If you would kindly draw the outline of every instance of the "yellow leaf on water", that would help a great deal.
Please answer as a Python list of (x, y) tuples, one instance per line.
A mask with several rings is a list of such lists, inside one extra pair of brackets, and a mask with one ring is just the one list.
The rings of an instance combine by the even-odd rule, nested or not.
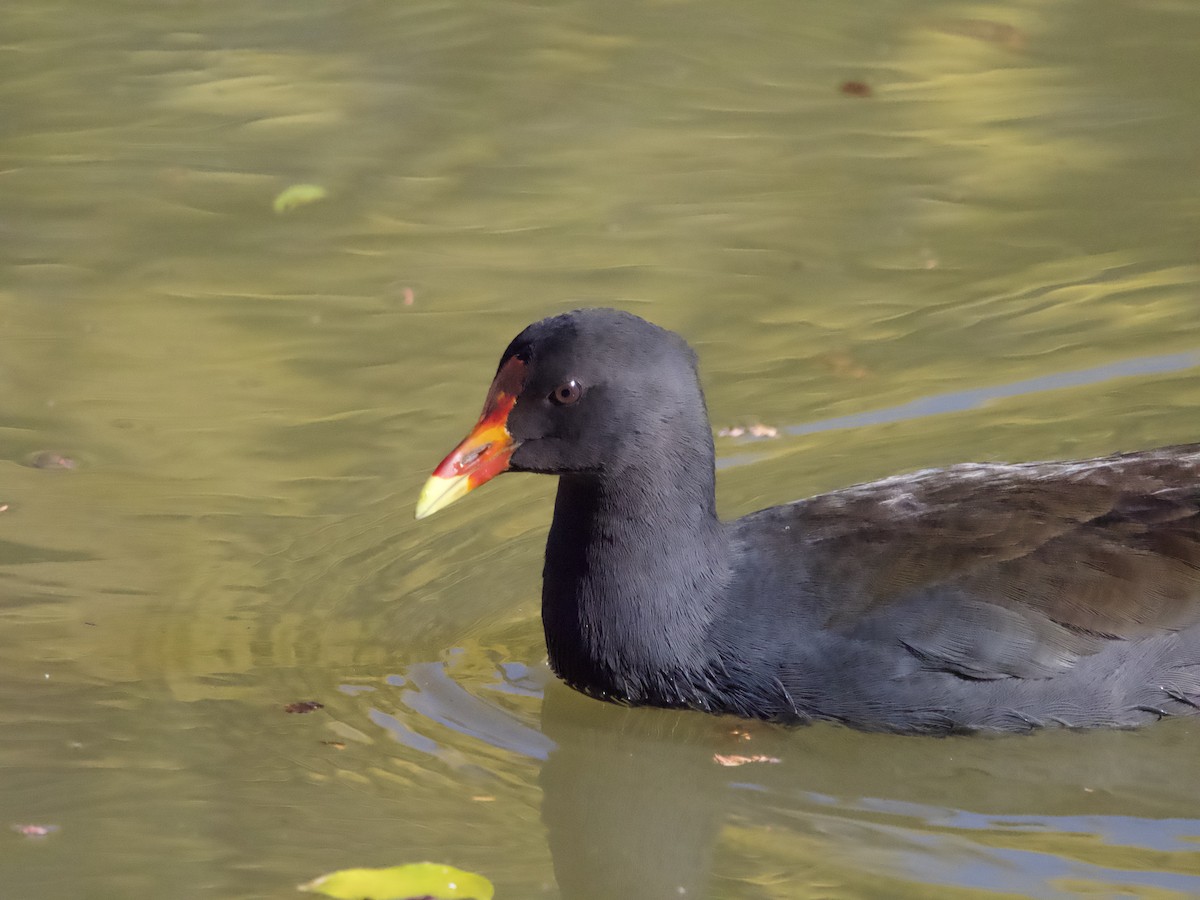
[(281, 214), (287, 212), (297, 207), (320, 201), (328, 195), (327, 190), (319, 185), (313, 184), (293, 184), (277, 195), (273, 203), (274, 212)]
[(413, 900), (417, 898), (439, 900), (493, 900), (494, 888), (490, 881), (482, 876), (445, 865), (425, 862), (386, 868), (363, 868), (339, 870), (320, 877), (298, 888), (302, 891), (318, 893), (341, 900)]

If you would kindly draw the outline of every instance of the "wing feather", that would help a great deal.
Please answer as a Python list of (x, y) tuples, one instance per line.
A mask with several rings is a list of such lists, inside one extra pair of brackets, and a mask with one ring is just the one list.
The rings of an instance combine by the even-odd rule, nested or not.
[(1200, 623), (1200, 443), (1078, 462), (959, 466), (916, 473), (822, 495), (780, 509), (802, 539), (810, 578), (817, 584), (836, 585), (825, 625), (866, 640), (899, 640), (926, 666), (950, 670), (969, 678), (1048, 677), (1111, 642), (1184, 629)]

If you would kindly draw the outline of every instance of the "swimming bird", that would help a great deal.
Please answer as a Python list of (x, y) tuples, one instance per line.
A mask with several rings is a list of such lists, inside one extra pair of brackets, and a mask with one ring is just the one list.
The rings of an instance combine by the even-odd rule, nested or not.
[(962, 464), (904, 474), (791, 502), (722, 523), (716, 511), (713, 439), (693, 352), (681, 337), (622, 310), (581, 309), (531, 324), (504, 351), (477, 425), (434, 471), (418, 500), (417, 517), (429, 516), (505, 470), (559, 476), (543, 571), (542, 616), (550, 666), (568, 685), (595, 697), (625, 704), (688, 709), (794, 724), (828, 720), (863, 729), (915, 733), (1033, 730), (1042, 726), (1131, 727), (1165, 717), (1200, 713), (1200, 443), (1065, 462)]

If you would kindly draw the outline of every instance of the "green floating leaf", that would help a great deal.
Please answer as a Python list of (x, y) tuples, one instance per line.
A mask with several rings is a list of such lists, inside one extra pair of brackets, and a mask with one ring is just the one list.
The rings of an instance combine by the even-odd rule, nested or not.
[(322, 200), (328, 195), (327, 190), (320, 185), (312, 184), (296, 184), (290, 186), (277, 195), (273, 203), (274, 212), (282, 214), (295, 208)]
[(341, 900), (493, 900), (494, 888), (490, 881), (482, 876), (445, 865), (430, 863), (419, 863), (387, 868), (363, 868), (339, 870), (317, 878), (299, 887), (301, 891), (318, 893)]

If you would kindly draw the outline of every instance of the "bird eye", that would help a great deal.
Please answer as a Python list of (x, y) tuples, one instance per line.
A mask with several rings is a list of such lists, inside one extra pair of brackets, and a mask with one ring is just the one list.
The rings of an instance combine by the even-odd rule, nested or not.
[(568, 406), (577, 402), (582, 395), (583, 390), (580, 384), (576, 380), (572, 379), (556, 387), (551, 393), (549, 399), (557, 405), (564, 406)]

